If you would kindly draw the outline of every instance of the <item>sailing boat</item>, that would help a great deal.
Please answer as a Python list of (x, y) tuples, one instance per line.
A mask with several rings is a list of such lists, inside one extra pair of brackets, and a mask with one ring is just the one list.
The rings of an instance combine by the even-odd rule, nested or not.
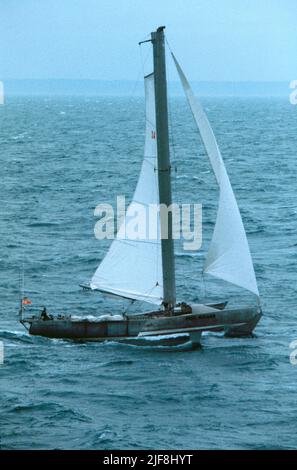
[[(255, 305), (227, 309), (227, 302), (219, 303), (193, 304), (186, 302), (177, 303), (176, 296), (174, 245), (172, 222), (172, 214), (168, 212), (168, 219), (164, 219), (160, 211), (158, 220), (159, 236), (154, 240), (148, 241), (146, 237), (133, 239), (126, 234), (124, 223), (120, 228), (107, 254), (96, 271), (87, 288), (120, 298), (149, 302), (155, 306), (153, 310), (144, 313), (104, 315), (91, 318), (68, 316), (53, 317), (43, 313), (41, 317), (24, 318), (24, 307), (22, 301), (20, 311), (20, 320), (29, 330), (30, 334), (49, 337), (99, 341), (112, 340), (119, 340), (123, 341), (165, 335), (186, 335), (195, 344), (200, 344), (202, 331), (222, 331), (229, 336), (244, 336), (251, 335), (262, 314), (259, 299), (259, 294), (251, 256), (242, 220), (223, 160), (210, 124), (201, 106), (195, 97), (185, 76), (173, 53), (173, 59), (191, 110), (199, 131), (219, 188), (219, 201), (216, 223), (204, 267), (204, 272), (252, 292), (255, 296)], [(153, 47), (154, 71), (145, 78), (146, 130), (144, 158), (138, 183), (131, 203), (127, 210), (127, 215), (133, 215), (139, 203), (145, 207), (153, 203), (168, 206), (172, 204), (167, 98), (167, 90), (165, 54), (164, 27), (160, 27), (150, 35)]]

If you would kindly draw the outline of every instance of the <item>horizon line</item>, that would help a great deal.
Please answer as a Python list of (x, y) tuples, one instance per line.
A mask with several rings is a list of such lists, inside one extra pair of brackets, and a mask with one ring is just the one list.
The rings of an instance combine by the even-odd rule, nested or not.
[[(16, 78), (12, 77), (6, 78), (1, 78), (0, 76), (0, 81), (4, 82), (7, 81), (89, 81), (112, 82), (128, 82), (135, 83), (138, 81), (131, 79), (112, 79), (90, 78), (50, 78), (52, 77), (46, 78)], [(236, 83), (283, 83), (287, 82), (289, 84), (292, 80), (292, 78), (288, 79), (270, 80), (212, 80), (202, 79), (204, 80), (197, 79), (191, 80), (191, 83), (231, 83), (229, 84)], [(169, 80), (168, 83), (179, 83), (179, 80)]]

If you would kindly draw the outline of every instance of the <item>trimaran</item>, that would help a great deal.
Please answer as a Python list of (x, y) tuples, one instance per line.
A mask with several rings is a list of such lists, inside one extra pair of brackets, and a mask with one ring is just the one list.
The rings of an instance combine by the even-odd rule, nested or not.
[[(201, 333), (205, 331), (223, 331), (228, 336), (247, 336), (251, 334), (262, 314), (254, 269), (244, 227), (232, 188), (216, 140), (209, 122), (200, 104), (195, 97), (185, 76), (173, 53), (172, 55), (186, 96), (211, 164), (219, 189), (219, 201), (216, 223), (204, 267), (204, 272), (251, 291), (255, 296), (256, 301), (254, 305), (234, 308), (227, 308), (227, 302), (218, 303), (192, 304), (188, 302), (177, 303), (176, 298), (174, 244), (172, 233), (172, 219), (170, 215), (166, 221), (168, 233), (166, 237), (162, 237), (163, 224), (161, 211), (158, 217), (162, 235), (157, 239), (148, 243), (145, 239), (129, 240), (120, 236), (120, 229), (107, 254), (99, 266), (90, 283), (89, 288), (123, 298), (149, 302), (156, 306), (153, 310), (146, 313), (105, 315), (91, 318), (64, 316), (55, 317), (46, 315), (25, 317), (25, 301), (21, 301), (20, 320), (29, 330), (30, 334), (49, 337), (93, 341), (117, 340), (122, 341), (159, 337), (165, 335), (185, 335), (195, 344), (200, 344)], [(164, 27), (159, 27), (151, 36), (153, 54), (154, 72), (145, 77), (146, 130), (144, 158), (140, 175), (133, 199), (126, 213), (133, 213), (136, 203), (146, 205), (153, 203), (170, 206), (172, 201), (171, 190), (171, 169), (170, 164)]]

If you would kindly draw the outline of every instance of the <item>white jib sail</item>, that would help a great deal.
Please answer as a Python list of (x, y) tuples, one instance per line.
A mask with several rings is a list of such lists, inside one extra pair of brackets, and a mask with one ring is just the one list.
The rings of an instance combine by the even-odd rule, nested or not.
[[(161, 243), (159, 225), (159, 214), (156, 218), (156, 234), (155, 238), (147, 236), (151, 230), (150, 221), (148, 221), (148, 209), (150, 204), (159, 205), (157, 162), (156, 128), (154, 82), (154, 74), (145, 77), (146, 127), (144, 158), (138, 183), (131, 203), (126, 211), (126, 218), (121, 227), (107, 254), (99, 266), (92, 279), (90, 285), (92, 289), (98, 289), (116, 295), (142, 301), (146, 301), (155, 304), (161, 304), (163, 300), (162, 271)], [(139, 232), (139, 222), (143, 228)], [(138, 234), (133, 233), (133, 225)]]
[(215, 227), (204, 268), (204, 272), (244, 288), (259, 296), (257, 284), (252, 260), (245, 231), (239, 210), (219, 148), (211, 126), (205, 113), (202, 107), (194, 95), (192, 90), (181, 68), (174, 55), (172, 55), (181, 81), (192, 112), (214, 172), (220, 191), (218, 211)]

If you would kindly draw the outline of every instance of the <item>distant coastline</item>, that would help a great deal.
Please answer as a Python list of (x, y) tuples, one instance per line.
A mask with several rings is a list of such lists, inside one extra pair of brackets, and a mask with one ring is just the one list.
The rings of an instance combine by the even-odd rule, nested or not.
[[(63, 96), (67, 95), (94, 96), (143, 96), (143, 86), (141, 81), (135, 82), (126, 80), (120, 81), (89, 80), (87, 79), (26, 79), (3, 79), (4, 89), (5, 96), (10, 96), (27, 95), (31, 96), (46, 95), (59, 95)], [(222, 97), (279, 97), (288, 98), (290, 92), (289, 81), (247, 81), (237, 82), (195, 81), (191, 83), (197, 96)], [(170, 95), (179, 96), (183, 95), (180, 85), (176, 82), (169, 83)]]

